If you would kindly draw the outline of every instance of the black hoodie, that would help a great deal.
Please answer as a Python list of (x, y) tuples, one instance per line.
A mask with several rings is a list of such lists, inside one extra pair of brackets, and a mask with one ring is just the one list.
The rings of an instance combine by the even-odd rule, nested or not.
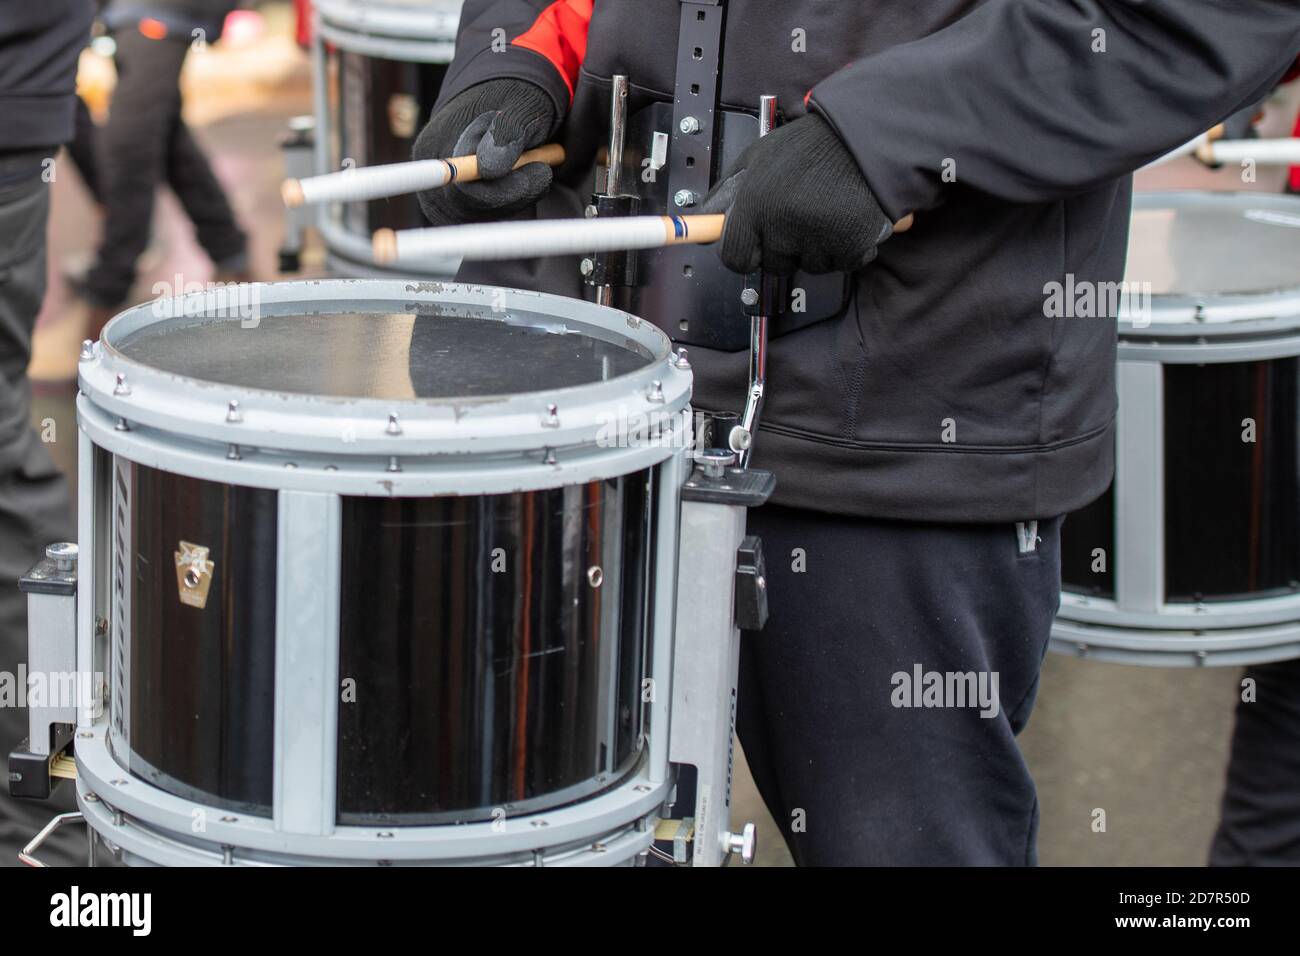
[[(778, 473), (777, 502), (839, 513), (930, 521), (1011, 521), (1054, 516), (1077, 509), (1105, 491), (1113, 471), (1116, 324), (1113, 318), (1051, 317), (1045, 305), (1049, 283), (1117, 283), (1125, 267), (1132, 171), (1267, 94), (1300, 50), (1300, 0), (728, 0), (720, 97), (728, 108), (752, 109), (762, 94), (779, 94), (787, 119), (815, 109), (840, 133), (890, 218), (917, 213), (914, 229), (885, 241), (875, 262), (855, 277), (856, 292), (845, 314), (780, 337), (770, 347), (767, 409), (756, 441), (755, 464)], [(537, 0), (468, 0), (442, 100), (491, 77), (523, 78), (546, 89), (568, 118), (560, 133), (576, 163), (558, 179), (572, 188), (568, 205), (551, 196), (546, 214), (576, 214), (591, 185), (580, 177), (606, 136), (609, 76), (628, 73), (635, 101), (672, 100), (681, 4), (673, 0)], [(745, 394), (747, 355), (692, 348), (697, 407), (738, 410)], [(462, 277), (580, 295), (575, 262), (557, 259), (463, 270)], [(672, 335), (672, 318), (646, 315)]]
[(75, 113), (75, 81), (79, 54), (88, 41), (93, 14), (93, 0), (0, 0), (0, 154), (26, 152), (58, 146), (72, 139)]

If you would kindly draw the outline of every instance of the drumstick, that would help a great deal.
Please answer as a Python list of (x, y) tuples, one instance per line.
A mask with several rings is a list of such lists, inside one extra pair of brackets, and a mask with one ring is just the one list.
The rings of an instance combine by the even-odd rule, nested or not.
[(1300, 165), (1300, 138), (1282, 138), (1209, 142), (1202, 144), (1196, 151), (1197, 158), (1208, 164), (1224, 164), (1251, 161), (1260, 164)]
[[(722, 234), (726, 216), (716, 215), (614, 217), (602, 219), (567, 219), (476, 224), (396, 231), (384, 228), (374, 233), (372, 245), (375, 262), (387, 265), (409, 257), (458, 257), (466, 261), (529, 258), (654, 248), (683, 244), (705, 244), (717, 241)], [(913, 225), (911, 214), (895, 225), (894, 232), (905, 232)]]
[[(478, 156), (472, 155), (447, 159), (433, 159), (351, 169), (300, 179), (286, 179), (282, 185), (281, 194), (286, 206), (292, 208), (308, 203), (339, 201), (349, 202), (394, 196), (440, 187), (453, 182), (468, 182), (480, 179)], [(551, 166), (558, 166), (565, 160), (564, 148), (557, 144), (549, 144), (523, 153), (513, 168), (517, 169), (532, 162), (542, 162)]]

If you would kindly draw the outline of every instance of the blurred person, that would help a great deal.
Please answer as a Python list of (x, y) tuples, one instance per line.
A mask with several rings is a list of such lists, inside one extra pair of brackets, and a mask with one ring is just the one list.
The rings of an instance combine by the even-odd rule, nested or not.
[[(16, 581), (41, 559), (48, 543), (75, 539), (68, 486), (30, 424), (30, 387), (26, 376), (33, 327), (44, 296), (46, 280), (46, 233), (50, 200), (49, 170), (60, 145), (72, 140), (76, 113), (75, 80), (78, 54), (88, 40), (92, 14), (91, 0), (42, 0), (38, 3), (7, 2), (0, 18), (0, 484), (0, 668), (11, 685), (27, 655), (26, 596), (19, 591)], [(16, 854), (57, 811), (71, 807), (71, 795), (67, 787), (51, 802), (18, 801), (0, 793), (0, 865), (17, 865)], [(0, 755), (6, 755), (27, 736), (27, 711), (0, 697)], [(44, 857), (57, 862), (85, 862), (85, 836), (75, 832), (57, 834), (47, 845)]]
[[(1209, 863), (1213, 866), (1300, 866), (1300, 660), (1253, 665), (1244, 671), (1240, 697), (1236, 707), (1233, 736), (1219, 823), (1210, 848)], [(1300, 166), (1290, 169), (1285, 191), (1300, 195)], [(1300, 59), (1282, 82), (1300, 80)], [(1294, 135), (1300, 138), (1300, 117)]]
[[(775, 497), (748, 519), (767, 552), (770, 616), (765, 630), (742, 639), (736, 726), (760, 792), (799, 864), (1022, 865), (1036, 862), (1037, 794), (1016, 739), (1031, 714), (1059, 594), (1061, 517), (1102, 495), (1114, 475), (1116, 316), (1048, 314), (1045, 295), (1068, 276), (1094, 288), (1123, 279), (1133, 171), (1264, 96), (1300, 48), (1300, 6), (1293, 0), (841, 0), (727, 0), (718, 106), (753, 112), (761, 94), (777, 94), (787, 120), (725, 169), (701, 211), (727, 213), (717, 269), (844, 274), (847, 297), (839, 311), (771, 339), (767, 398), (754, 463), (777, 474)], [(630, 75), (629, 111), (674, 98), (681, 18), (704, 9), (663, 0), (468, 0), (463, 9), (455, 57), (414, 158), (477, 154), (484, 180), (421, 193), (420, 203), (433, 225), (507, 218), (580, 217), (590, 194), (591, 162), (606, 140), (611, 75)], [(696, 410), (733, 411), (747, 390), (748, 354), (691, 345)], [(556, 257), (532, 262), (466, 263), (457, 278), (583, 297), (576, 260)], [(986, 676), (996, 707), (929, 703), (931, 676)], [(512, 167), (523, 150), (557, 138), (567, 147), (568, 165)], [(640, 311), (634, 294), (630, 309), (674, 331), (679, 317)], [(915, 228), (895, 239), (891, 224), (915, 213)]]
[(117, 84), (111, 98), (108, 118), (99, 134), (97, 155), (98, 185), (106, 219), (96, 261), (76, 287), (89, 312), (73, 319), (87, 329), (85, 335), (94, 339), (108, 320), (124, 306), (137, 274), (137, 262), (149, 243), (157, 185), (168, 183), (195, 227), (197, 240), (214, 264), (216, 281), (247, 281), (250, 276), (247, 238), (237, 223), (226, 194), (183, 120), (179, 77), (187, 53), (195, 43), (213, 43), (219, 39), (226, 16), (238, 5), (237, 0), (108, 0), (101, 18), (116, 44)]

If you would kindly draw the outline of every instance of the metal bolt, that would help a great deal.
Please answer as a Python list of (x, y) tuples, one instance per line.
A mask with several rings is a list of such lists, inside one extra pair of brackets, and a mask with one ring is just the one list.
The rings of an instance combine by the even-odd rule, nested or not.
[(583, 258), (580, 263), (580, 273), (584, 276), (589, 276), (593, 274), (595, 267), (594, 261), (590, 258)]
[(676, 192), (674, 196), (674, 202), (679, 207), (693, 207), (699, 199), (698, 194), (691, 190), (687, 189), (683, 189)]
[(76, 569), (79, 551), (78, 544), (71, 542), (59, 542), (47, 546), (46, 551), (47, 557), (55, 562), (56, 568), (61, 571), (71, 571)]
[(753, 288), (747, 287), (741, 292), (741, 300), (744, 305), (749, 306), (757, 305), (759, 301), (759, 294), (757, 290)]
[(727, 840), (727, 848), (731, 854), (739, 856), (742, 862), (747, 865), (752, 863), (756, 855), (757, 841), (757, 833), (755, 825), (751, 822), (745, 824), (740, 834), (728, 833)]
[(588, 204), (585, 208), (584, 211), (585, 218), (591, 219), (598, 217), (598, 210), (597, 206)]
[(129, 396), (131, 393), (131, 389), (127, 382), (125, 373), (118, 373), (116, 377), (116, 382), (113, 394), (116, 396)]
[(119, 418), (115, 426), (115, 430), (122, 432), (130, 431), (130, 428), (125, 418)]
[(732, 449), (736, 451), (745, 451), (752, 445), (752, 435), (748, 430), (740, 425), (733, 427), (729, 435), (729, 444)]
[(94, 345), (91, 339), (87, 339), (82, 342), (80, 353), (80, 360), (87, 361), (94, 358)]
[(388, 423), (386, 429), (386, 434), (393, 436), (401, 435), (403, 431), (400, 425), (398, 417), (395, 413), (388, 416)]
[(691, 368), (687, 349), (683, 347), (678, 349), (676, 353), (675, 364), (677, 368), (685, 370)]
[(665, 399), (661, 381), (654, 379), (647, 393), (647, 401), (651, 403), (663, 403)]
[(699, 132), (701, 128), (700, 120), (694, 116), (687, 116), (682, 119), (679, 125), (681, 132), (687, 134), (695, 134)]
[(547, 405), (546, 413), (542, 420), (543, 427), (554, 428), (558, 428), (560, 424), (558, 416), (558, 406), (552, 403)]
[(702, 469), (707, 477), (714, 478), (720, 478), (724, 476), (726, 468), (734, 464), (736, 460), (736, 454), (728, 449), (713, 448), (699, 452), (695, 457), (695, 461)]
[(550, 466), (553, 466), (557, 464), (557, 458), (555, 450), (553, 447), (548, 447), (544, 449), (543, 464)]
[(240, 447), (236, 444), (228, 444), (227, 457), (228, 460), (236, 461), (241, 460)]
[(241, 423), (243, 418), (238, 400), (231, 400), (228, 404), (228, 410), (226, 420), (229, 423)]
[(603, 582), (603, 570), (598, 566), (591, 566), (587, 572), (587, 577), (589, 584), (592, 588), (599, 588)]
[(386, 470), (391, 473), (396, 473), (402, 471), (397, 456), (390, 456), (389, 463)]

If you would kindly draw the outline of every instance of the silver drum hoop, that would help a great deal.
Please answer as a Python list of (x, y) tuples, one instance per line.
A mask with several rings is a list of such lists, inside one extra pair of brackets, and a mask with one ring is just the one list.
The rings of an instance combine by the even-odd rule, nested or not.
[[(1133, 202), (1134, 225), (1126, 283), (1136, 290), (1145, 282), (1162, 286), (1151, 295), (1150, 313), (1136, 322), (1125, 308), (1120, 313), (1120, 357), (1165, 362), (1218, 362), (1258, 360), (1300, 354), (1300, 271), (1293, 267), (1300, 259), (1300, 197), (1255, 193), (1183, 192), (1137, 193)], [(1276, 265), (1255, 263), (1253, 275), (1245, 266), (1239, 279), (1228, 265), (1217, 275), (1205, 275), (1205, 270), (1226, 260), (1233, 244), (1254, 243), (1267, 255), (1273, 240)], [(1215, 240), (1225, 245), (1223, 250), (1209, 249), (1211, 262), (1179, 262), (1178, 239), (1183, 235), (1198, 237), (1197, 256), (1204, 254), (1207, 243)]]
[(145, 365), (124, 355), (114, 344), (161, 321), (187, 321), (222, 315), (228, 304), (217, 290), (146, 303), (118, 315), (80, 366), (80, 418), (98, 443), (128, 457), (163, 455), (170, 444), (178, 452), (172, 468), (209, 467), (226, 455), (251, 450), (245, 475), (260, 487), (321, 487), (350, 475), (374, 494), (446, 492), (449, 480), (462, 489), (470, 471), (513, 472), (511, 488), (550, 487), (567, 480), (562, 470), (609, 456), (611, 474), (669, 457), (673, 445), (690, 442), (678, 429), (692, 389), (690, 368), (671, 354), (669, 339), (656, 327), (629, 314), (577, 300), (521, 291), (451, 284), (381, 280), (326, 280), (250, 286), (267, 317), (294, 311), (331, 314), (358, 310), (415, 316), (421, 307), (435, 306), (455, 316), (509, 325), (535, 315), (549, 316), (555, 331), (575, 333), (646, 357), (640, 368), (604, 381), (537, 392), (472, 398), (333, 398), (200, 381)]
[(421, 0), (403, 3), (399, 0), (361, 3), (356, 0), (315, 0), (318, 34), (340, 48), (353, 52), (408, 62), (450, 63), (453, 57), (462, 3), (458, 0)]

